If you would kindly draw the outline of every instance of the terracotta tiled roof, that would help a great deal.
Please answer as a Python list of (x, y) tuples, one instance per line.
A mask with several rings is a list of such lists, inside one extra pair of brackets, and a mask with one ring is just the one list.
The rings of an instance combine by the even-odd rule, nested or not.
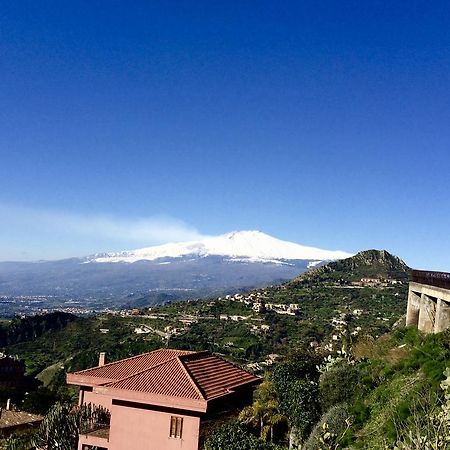
[(203, 399), (202, 395), (195, 386), (190, 378), (184, 370), (178, 358), (175, 358), (138, 374), (113, 383), (106, 385), (112, 388), (154, 393), (167, 396), (181, 397), (195, 399)]
[(193, 352), (170, 349), (160, 349), (158, 350), (110, 363), (100, 367), (96, 367), (77, 372), (75, 374), (91, 377), (105, 379), (111, 382), (118, 381), (131, 376), (165, 362), (172, 360), (178, 356), (189, 354)]
[(258, 382), (259, 378), (229, 362), (207, 352), (194, 352), (166, 349), (161, 349), (152, 352), (119, 361), (100, 367), (89, 369), (73, 374), (75, 378), (70, 382), (76, 382), (76, 376), (98, 378), (98, 385), (107, 388), (134, 391), (161, 395), (165, 396), (207, 401), (227, 394), (235, 388), (242, 385)]
[(259, 378), (252, 374), (218, 357), (208, 353), (197, 353), (180, 357), (185, 366), (192, 378), (201, 390), (204, 396), (207, 400), (224, 395), (231, 389), (240, 385), (257, 381)]

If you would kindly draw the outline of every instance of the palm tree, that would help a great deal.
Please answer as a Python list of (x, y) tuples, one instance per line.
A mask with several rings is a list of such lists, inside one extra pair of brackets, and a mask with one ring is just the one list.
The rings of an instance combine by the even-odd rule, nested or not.
[(262, 440), (272, 442), (274, 438), (274, 429), (276, 426), (287, 422), (286, 417), (279, 412), (278, 403), (273, 385), (270, 381), (266, 380), (257, 388), (255, 399), (252, 405), (244, 408), (239, 417), (241, 422), (259, 429), (260, 436)]

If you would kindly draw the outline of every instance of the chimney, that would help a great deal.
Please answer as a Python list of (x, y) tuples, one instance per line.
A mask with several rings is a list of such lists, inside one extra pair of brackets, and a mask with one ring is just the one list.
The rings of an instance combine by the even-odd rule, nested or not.
[(99, 365), (98, 363), (99, 367), (100, 367), (104, 366), (106, 362), (106, 353), (104, 352), (100, 352), (99, 357)]
[(9, 412), (10, 408), (10, 403), (11, 399), (7, 399), (6, 407), (6, 411), (7, 409)]

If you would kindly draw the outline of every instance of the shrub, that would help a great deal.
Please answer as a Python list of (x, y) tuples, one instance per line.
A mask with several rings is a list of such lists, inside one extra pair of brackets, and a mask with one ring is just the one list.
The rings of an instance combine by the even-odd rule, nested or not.
[(302, 439), (306, 437), (319, 418), (321, 413), (319, 400), (318, 383), (319, 373), (317, 368), (318, 364), (321, 360), (317, 355), (313, 355), (306, 353), (298, 353), (292, 356), (286, 361), (278, 365), (273, 372), (271, 377), (278, 400), (279, 408), (280, 413), (287, 418), (291, 429), (295, 429), (295, 435)]
[(328, 410), (330, 407), (339, 403), (350, 401), (358, 390), (359, 386), (359, 373), (357, 367), (343, 363), (322, 374), (319, 381), (320, 399), (321, 404), (324, 411)]
[(289, 384), (284, 392), (278, 391), (279, 406), (280, 412), (288, 418), (291, 428), (295, 428), (295, 434), (302, 439), (306, 438), (314, 425), (320, 417), (320, 405), (318, 399), (319, 395), (317, 383), (304, 379), (297, 380)]
[(323, 440), (324, 432), (330, 433), (330, 437), (328, 441), (331, 445), (331, 439), (335, 445), (342, 437), (348, 427), (350, 413), (347, 404), (344, 403), (332, 406), (321, 418), (319, 422), (315, 426), (304, 446), (304, 450), (320, 450), (324, 448), (322, 441)]
[(214, 432), (207, 441), (205, 445), (205, 450), (263, 450), (263, 447), (259, 440), (248, 431), (242, 425), (235, 423), (230, 423), (223, 426)]

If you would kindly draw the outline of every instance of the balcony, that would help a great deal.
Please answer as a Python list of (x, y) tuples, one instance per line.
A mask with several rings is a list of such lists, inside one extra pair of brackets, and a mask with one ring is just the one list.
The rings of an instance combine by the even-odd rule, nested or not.
[(89, 427), (85, 429), (80, 432), (79, 439), (79, 449), (84, 450), (89, 450), (95, 448), (98, 450), (106, 449), (105, 450), (109, 449), (109, 444), (110, 424), (94, 424)]

